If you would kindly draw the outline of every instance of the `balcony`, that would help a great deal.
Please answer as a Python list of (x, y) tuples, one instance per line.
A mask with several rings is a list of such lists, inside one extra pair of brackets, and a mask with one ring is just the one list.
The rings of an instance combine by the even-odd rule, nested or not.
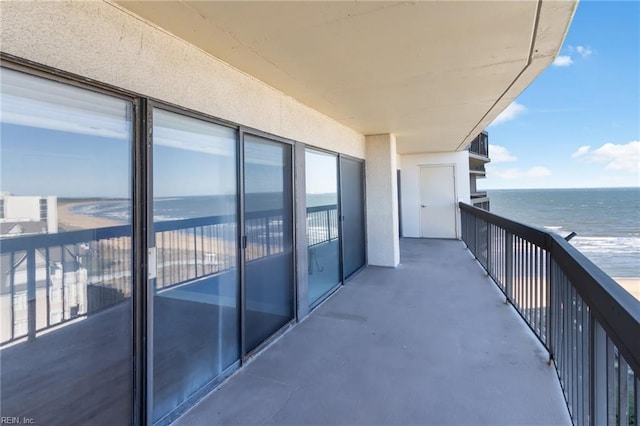
[(475, 190), (477, 191), (471, 193), (470, 196), (471, 200), (471, 204), (475, 207), (481, 208), (487, 210), (489, 210), (490, 203), (488, 195), (486, 191), (479, 191)]
[(368, 267), (308, 317), (180, 419), (177, 425), (216, 424), (510, 424), (571, 424), (554, 369), (547, 364), (548, 355), (514, 310), (505, 305), (500, 293), (460, 241), (405, 239), (401, 245), (401, 265), (397, 268)]
[(470, 163), (470, 168), (484, 171), (484, 164), (490, 161), (489, 156), (489, 148), (488, 133), (482, 132), (470, 143), (468, 147)]
[[(249, 362), (218, 389), (177, 420), (177, 425), (269, 423), (286, 424), (454, 423), (471, 424), (586, 424), (636, 424), (639, 380), (640, 310), (636, 301), (568, 245), (546, 233), (461, 204), (463, 237), (473, 257), (460, 241), (404, 239), (401, 244), (402, 260), (398, 268), (368, 267), (316, 309), (311, 315)], [(28, 288), (13, 287), (9, 293), (30, 293), (26, 331), (16, 330), (14, 324), (2, 350), (2, 378), (3, 410), (47, 424), (59, 423), (60, 406), (68, 418), (88, 421), (106, 410), (112, 418), (127, 418), (133, 403), (130, 397), (132, 370), (128, 360), (131, 318), (131, 295), (121, 291), (113, 294), (87, 286), (87, 307), (62, 310), (63, 322), (39, 324), (34, 316), (39, 309), (38, 253), (45, 247), (46, 257), (55, 257), (54, 246), (69, 246), (90, 240), (87, 251), (127, 234), (120, 227), (3, 240), (3, 254), (15, 257), (25, 252)], [(221, 274), (230, 266), (219, 258), (215, 265), (199, 256), (187, 256), (161, 260), (158, 283), (160, 293), (189, 291), (200, 283), (203, 275)], [(190, 373), (189, 366), (198, 361), (198, 351), (191, 351), (185, 364), (173, 363), (184, 346), (174, 324), (158, 318), (158, 340), (172, 343), (158, 348), (156, 360), (166, 362), (153, 375), (159, 393), (171, 393), (175, 378)], [(165, 222), (157, 228), (167, 254), (185, 238), (178, 231), (194, 237), (206, 233), (226, 234), (224, 217)], [(336, 218), (335, 205), (308, 210), (307, 220), (317, 232), (311, 235), (309, 251), (332, 243)], [(277, 233), (257, 231), (275, 224), (272, 211), (255, 217), (254, 254), (258, 258), (279, 252)], [(116, 280), (128, 273), (102, 273), (102, 279)], [(224, 305), (219, 301), (206, 303), (208, 310)], [(194, 335), (200, 333), (198, 324), (191, 324)], [(183, 321), (190, 321), (189, 311), (184, 310)]]
[(486, 170), (484, 164), (483, 162), (483, 164), (475, 167), (470, 168), (469, 173), (470, 171), (470, 174), (474, 175), (480, 178), (485, 177), (486, 175)]

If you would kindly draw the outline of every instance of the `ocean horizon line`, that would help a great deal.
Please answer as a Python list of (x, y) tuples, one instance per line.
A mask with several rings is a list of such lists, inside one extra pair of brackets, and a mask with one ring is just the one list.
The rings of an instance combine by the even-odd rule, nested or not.
[(477, 190), (484, 191), (550, 191), (573, 190), (611, 190), (632, 189), (636, 189), (640, 190), (640, 186), (627, 186), (623, 187), (580, 187), (546, 188), (484, 188), (480, 188)]

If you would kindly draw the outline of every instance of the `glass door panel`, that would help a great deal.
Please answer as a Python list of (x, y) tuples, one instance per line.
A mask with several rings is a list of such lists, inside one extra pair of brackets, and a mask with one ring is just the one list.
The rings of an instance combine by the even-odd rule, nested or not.
[(306, 149), (305, 158), (306, 184), (307, 226), (308, 263), (308, 284), (309, 304), (312, 305), (320, 300), (341, 282), (340, 260), (340, 245), (338, 215), (338, 182), (337, 159), (336, 155)]
[(252, 135), (244, 134), (244, 228), (246, 239), (245, 259), (244, 308), (244, 329), (245, 351), (249, 352), (283, 326), (293, 319), (293, 225), (292, 202), (292, 159), (291, 146)]
[(343, 250), (343, 270), (345, 280), (350, 276), (364, 266), (366, 262), (365, 229), (364, 171), (364, 162), (347, 158), (341, 157), (340, 162), (341, 192), (341, 205), (343, 220), (342, 226)]
[(0, 403), (3, 419), (29, 419), (38, 424), (130, 424), (133, 398), (132, 247), (132, 202), (131, 168), (133, 138), (132, 105), (128, 101), (1, 67), (0, 158), (1, 279), (0, 288)]
[(153, 110), (153, 205), (155, 245), (157, 250), (157, 277), (154, 281), (153, 306), (153, 420), (157, 421), (172, 411), (239, 359), (238, 248), (237, 219), (236, 130), (159, 109)]

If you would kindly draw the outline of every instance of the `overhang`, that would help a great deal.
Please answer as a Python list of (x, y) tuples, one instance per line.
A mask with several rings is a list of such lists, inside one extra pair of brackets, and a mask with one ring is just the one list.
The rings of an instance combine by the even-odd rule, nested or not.
[(116, 1), (120, 6), (326, 115), (366, 135), (385, 133), (395, 133), (399, 154), (461, 150), (526, 88), (554, 59), (560, 49), (577, 4), (577, 0), (559, 1), (516, 1), (334, 2), (330, 1), (290, 2)]

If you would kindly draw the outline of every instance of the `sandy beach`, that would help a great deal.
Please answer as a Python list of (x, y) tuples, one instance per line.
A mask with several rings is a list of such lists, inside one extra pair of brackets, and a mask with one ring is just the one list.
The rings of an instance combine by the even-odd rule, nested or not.
[(96, 204), (93, 202), (64, 202), (58, 201), (58, 222), (60, 231), (64, 230), (68, 231), (108, 227), (113, 226), (124, 225), (125, 223), (107, 219), (84, 215), (74, 213), (72, 209), (79, 206)]
[(640, 278), (614, 278), (614, 280), (640, 301)]
[[(58, 217), (60, 229), (70, 231), (74, 230), (98, 228), (122, 225), (126, 223), (117, 221), (74, 213), (72, 209), (80, 206), (93, 204), (96, 202), (58, 202)], [(180, 247), (186, 249), (193, 244), (192, 237), (173, 233), (166, 241), (159, 237), (156, 243), (158, 249), (166, 248), (175, 250)], [(613, 278), (617, 282), (637, 299), (640, 300), (640, 278)], [(221, 248), (226, 251), (230, 248), (223, 244), (221, 247), (218, 241), (214, 238), (205, 237), (199, 237), (199, 247), (206, 250), (207, 252), (214, 253)], [(232, 253), (227, 253), (227, 255), (232, 255)]]

